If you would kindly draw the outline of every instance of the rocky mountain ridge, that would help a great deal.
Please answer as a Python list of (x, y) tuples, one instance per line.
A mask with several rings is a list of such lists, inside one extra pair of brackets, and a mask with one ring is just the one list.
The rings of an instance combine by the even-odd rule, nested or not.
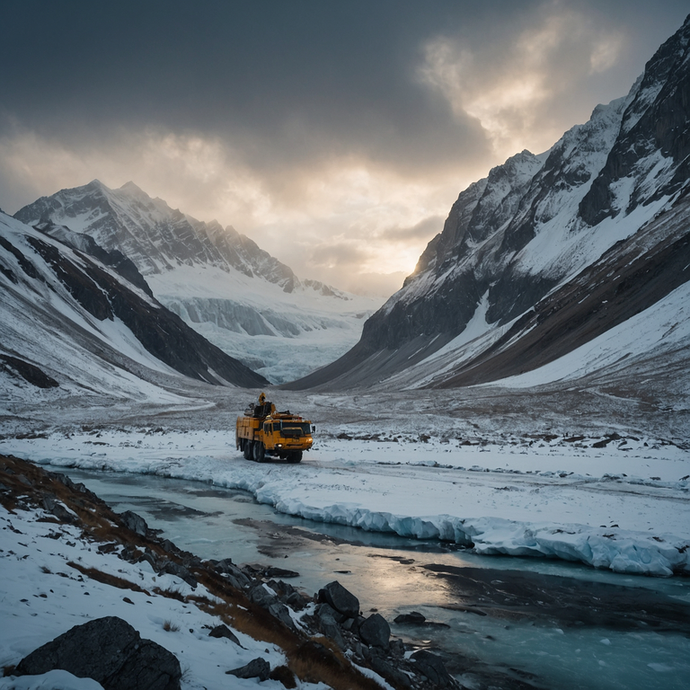
[[(587, 340), (569, 340), (567, 327), (558, 336), (542, 337), (542, 323), (530, 322), (532, 347), (543, 351), (543, 357), (525, 359), (518, 348), (511, 349), (510, 364), (499, 368), (491, 364), (492, 347), (517, 318), (522, 325), (531, 313), (543, 313), (546, 299), (557, 290), (570, 290), (574, 279), (584, 300), (598, 266), (607, 265), (611, 274), (624, 269), (629, 240), (644, 231), (647, 243), (658, 242), (658, 251), (648, 246), (650, 256), (663, 252), (667, 238), (688, 232), (686, 212), (674, 213), (674, 223), (656, 222), (662, 215), (683, 207), (690, 184), (688, 156), (690, 149), (690, 16), (678, 32), (659, 49), (626, 97), (596, 107), (589, 122), (571, 128), (549, 151), (537, 156), (523, 150), (461, 193), (451, 210), (442, 232), (430, 242), (403, 288), (366, 322), (360, 342), (338, 361), (293, 385), (298, 388), (329, 385), (348, 386), (374, 383), (410, 369), (451, 344), (481, 314), (485, 339), (484, 366), (475, 370), (472, 381), (478, 383), (517, 374), (563, 355)], [(666, 294), (644, 274), (628, 297), (630, 304), (651, 305)], [(434, 385), (459, 385), (468, 380), (459, 375), (467, 363), (466, 355), (460, 354), (452, 365), (446, 362)], [(589, 329), (590, 337), (616, 325), (627, 308), (614, 316), (609, 308), (610, 321), (600, 312), (570, 314), (569, 320), (598, 320), (598, 327)], [(675, 271), (666, 283), (670, 290), (688, 280), (687, 268), (659, 263), (658, 270)], [(523, 338), (513, 329), (509, 338)], [(549, 309), (559, 308), (551, 299)]]
[(217, 267), (226, 272), (234, 269), (248, 276), (257, 276), (278, 285), (287, 292), (291, 292), (299, 285), (299, 281), (290, 268), (259, 248), (252, 240), (228, 226), (224, 228), (216, 221), (205, 223), (168, 206), (166, 202), (158, 198), (153, 199), (131, 181), (114, 191), (96, 179), (82, 187), (64, 189), (49, 197), (43, 197), (19, 210), (14, 217), (30, 225), (49, 221), (89, 235), (105, 250), (119, 249), (134, 262), (144, 276), (161, 273), (180, 265), (200, 264)]
[(63, 239), (65, 235), (60, 229), (66, 227), (82, 238), (89, 237), (105, 250), (120, 252), (136, 266), (157, 299), (189, 325), (228, 354), (275, 381), (291, 380), (335, 359), (355, 343), (360, 334), (364, 318), (381, 305), (381, 300), (350, 295), (315, 280), (300, 280), (291, 269), (229, 226), (225, 228), (215, 221), (205, 223), (170, 207), (164, 200), (151, 198), (132, 182), (114, 190), (95, 180), (84, 186), (60, 191), (26, 206), (15, 214), (16, 219)]
[[(92, 239), (71, 234), (68, 229), (49, 226), (51, 231), (69, 240), (69, 245), (2, 213), (0, 217), (0, 284), (4, 293), (0, 309), (1, 354), (4, 362), (2, 387), (9, 400), (26, 385), (47, 388), (63, 385), (70, 389), (107, 394), (141, 395), (157, 377), (183, 376), (207, 383), (250, 387), (266, 385), (266, 380), (212, 345), (156, 300), (132, 263), (119, 252), (102, 250)], [(45, 385), (38, 385), (42, 378), (35, 373), (43, 373)], [(88, 245), (90, 253), (82, 251)]]

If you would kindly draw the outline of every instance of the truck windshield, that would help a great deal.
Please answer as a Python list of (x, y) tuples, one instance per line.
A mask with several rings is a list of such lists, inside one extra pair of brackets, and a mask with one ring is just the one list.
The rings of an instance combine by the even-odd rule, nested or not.
[(280, 425), (281, 434), (286, 437), (296, 437), (310, 434), (311, 432), (310, 424), (307, 422), (282, 422)]

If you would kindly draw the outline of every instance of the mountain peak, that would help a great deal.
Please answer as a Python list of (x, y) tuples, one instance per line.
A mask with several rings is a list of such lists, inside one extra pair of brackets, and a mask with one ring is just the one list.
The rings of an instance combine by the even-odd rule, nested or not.
[(88, 192), (95, 191), (106, 192), (111, 190), (108, 187), (98, 179), (94, 178), (92, 181), (82, 187), (76, 187), (72, 189), (77, 190), (81, 189)]
[(148, 196), (140, 187), (130, 180), (121, 186), (118, 190), (119, 191), (134, 195), (141, 196)]
[[(430, 242), (403, 288), (366, 322), (360, 342), (339, 360), (294, 386), (318, 386), (336, 380), (346, 386), (372, 381), (373, 373), (384, 379), (431, 357), (452, 340), (468, 344), (476, 335), (485, 336), (484, 345), (471, 347), (444, 370), (449, 385), (483, 382), (527, 370), (576, 348), (573, 331), (581, 326), (580, 345), (638, 310), (661, 299), (690, 275), (687, 262), (682, 271), (672, 267), (673, 252), (686, 259), (679, 246), (668, 250), (672, 232), (678, 232), (687, 207), (679, 208), (690, 187), (690, 122), (687, 104), (690, 96), (690, 15), (680, 31), (666, 41), (647, 64), (644, 72), (626, 96), (596, 107), (589, 122), (571, 127), (548, 152), (535, 156), (524, 150), (490, 171), (487, 177), (460, 193), (440, 233)], [(644, 234), (648, 256), (647, 268), (636, 275), (628, 310), (620, 297), (626, 284), (612, 285), (627, 273), (637, 250), (635, 241)], [(486, 366), (471, 376), (451, 378), (448, 371), (460, 372), (468, 360), (467, 352), (479, 353), (484, 346)], [(590, 292), (602, 285), (611, 289), (586, 311)], [(524, 337), (524, 350), (500, 339), (510, 324), (516, 324), (508, 333), (516, 342)], [(505, 346), (507, 354), (501, 372), (494, 356), (498, 343)], [(591, 284), (574, 284), (589, 271)]]

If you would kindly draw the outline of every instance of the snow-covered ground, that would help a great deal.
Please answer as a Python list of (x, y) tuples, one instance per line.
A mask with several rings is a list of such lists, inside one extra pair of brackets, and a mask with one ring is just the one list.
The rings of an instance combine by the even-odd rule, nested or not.
[[(0, 451), (53, 467), (72, 466), (175, 477), (248, 490), (260, 501), (292, 515), (417, 538), (435, 538), (473, 544), (477, 553), (543, 556), (579, 561), (618, 572), (664, 576), (690, 571), (690, 453), (673, 444), (646, 437), (597, 434), (592, 436), (539, 433), (520, 437), (482, 439), (453, 431), (451, 418), (445, 420), (449, 428), (436, 427), (432, 436), (415, 431), (410, 419), (408, 431), (395, 431), (405, 420), (348, 419), (356, 410), (341, 410), (338, 425), (316, 418), (324, 399), (315, 396), (301, 401), (317, 426), (316, 445), (299, 466), (245, 461), (234, 447), (233, 419), (229, 417), (228, 430), (208, 427), (181, 431), (159, 426), (106, 427), (57, 429), (32, 438), (5, 438), (0, 441)], [(376, 437), (371, 431), (377, 427), (391, 430)], [(410, 415), (423, 428), (424, 414)], [(344, 400), (332, 399), (331, 415)]]
[[(273, 667), (285, 664), (285, 656), (279, 648), (236, 631), (241, 647), (223, 638), (209, 637), (209, 631), (222, 623), (219, 618), (203, 612), (196, 606), (156, 593), (155, 589), (176, 591), (183, 597), (192, 594), (215, 598), (201, 584), (194, 590), (179, 578), (171, 575), (157, 575), (148, 563), (131, 564), (119, 558), (116, 553), (101, 554), (94, 543), (85, 539), (79, 526), (49, 524), (39, 519), (45, 516), (42, 510), (17, 510), (11, 514), (0, 505), (0, 560), (2, 576), (0, 603), (0, 666), (15, 665), (30, 652), (73, 627), (104, 616), (116, 616), (124, 619), (138, 631), (142, 638), (152, 640), (170, 651), (179, 659), (183, 675), (182, 686), (185, 690), (227, 687), (231, 677), (235, 688), (256, 687), (256, 680), (243, 680), (225, 675), (226, 671), (241, 667), (257, 657), (264, 657)], [(39, 676), (12, 677), (0, 678), (0, 689), (5, 690), (96, 690), (102, 686), (94, 680), (77, 678), (65, 671), (53, 671)], [(130, 582), (144, 590), (119, 589), (82, 576), (70, 563), (112, 574)], [(262, 686), (282, 688), (282, 683), (267, 680)]]

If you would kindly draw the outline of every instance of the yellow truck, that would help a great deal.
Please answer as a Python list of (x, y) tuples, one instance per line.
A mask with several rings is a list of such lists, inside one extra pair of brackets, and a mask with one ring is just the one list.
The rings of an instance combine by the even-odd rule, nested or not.
[(277, 457), (291, 463), (298, 463), (302, 460), (303, 452), (310, 450), (313, 444), (313, 431), (315, 430), (310, 421), (286, 411), (278, 413), (274, 404), (267, 401), (265, 395), (261, 393), (258, 404), (251, 403), (242, 416), (237, 417), (236, 428), (236, 448), (242, 451), (245, 459), (263, 462), (270, 456)]

